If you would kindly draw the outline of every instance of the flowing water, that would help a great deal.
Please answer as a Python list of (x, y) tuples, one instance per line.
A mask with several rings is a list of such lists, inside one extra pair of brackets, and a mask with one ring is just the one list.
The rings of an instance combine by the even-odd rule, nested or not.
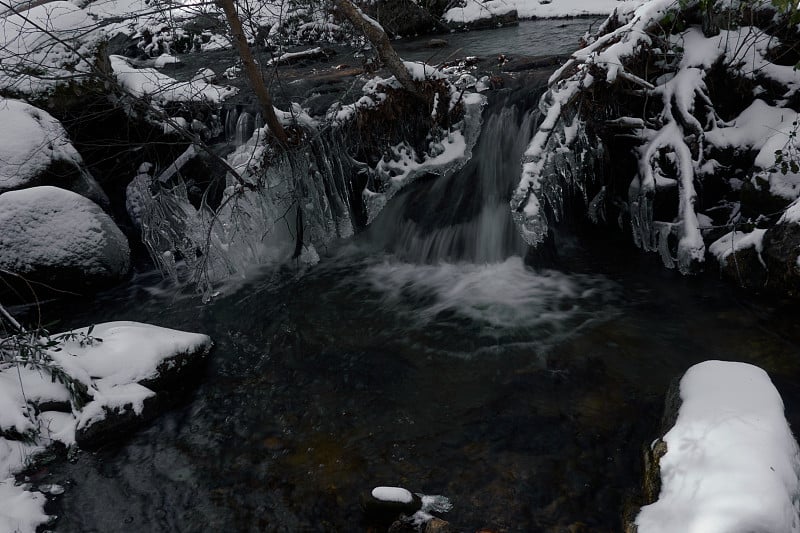
[[(751, 303), (717, 280), (680, 277), (618, 239), (588, 230), (556, 234), (556, 256), (536, 270), (512, 223), (506, 202), (519, 173), (519, 159), (535, 124), (529, 101), (499, 98), (488, 110), (472, 161), (454, 176), (419, 181), (395, 197), (367, 232), (335, 247), (315, 267), (266, 269), (206, 305), (191, 297), (177, 295), (148, 275), (79, 309), (45, 308), (45, 320), (60, 316), (64, 327), (106, 320), (138, 320), (212, 335), (217, 345), (190, 398), (134, 434), (52, 467), (44, 482), (66, 484), (67, 490), (53, 506), (59, 531), (363, 531), (358, 495), (376, 485), (402, 485), (414, 491), (448, 496), (455, 506), (444, 516), (459, 531), (619, 531), (621, 509), (629, 491), (638, 484), (640, 448), (656, 437), (665, 388), (692, 363), (714, 358), (749, 361), (768, 369), (784, 397), (790, 422), (800, 425), (800, 388), (792, 382), (799, 370), (797, 313), (777, 304)], [(227, 130), (236, 134), (241, 115), (229, 116)]]

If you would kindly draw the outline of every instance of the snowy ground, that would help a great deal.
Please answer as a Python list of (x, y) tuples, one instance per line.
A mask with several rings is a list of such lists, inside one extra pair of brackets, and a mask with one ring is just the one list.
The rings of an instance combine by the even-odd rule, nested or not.
[[(180, 364), (179, 357), (184, 355), (203, 357), (213, 344), (207, 335), (183, 332), (135, 322), (110, 322), (57, 335), (41, 340), (42, 352), (49, 362), (45, 367), (31, 363), (23, 364), (16, 353), (4, 354), (0, 367), (0, 435), (0, 484), (0, 531), (34, 532), (37, 526), (49, 520), (43, 509), (47, 497), (28, 486), (15, 484), (14, 475), (24, 470), (35, 456), (57, 441), (69, 446), (75, 446), (77, 432), (103, 420), (113, 413), (133, 412), (141, 415), (145, 401), (156, 394), (140, 383), (157, 377), (165, 370)], [(87, 403), (81, 406), (69, 389), (68, 383), (75, 383), (86, 388)], [(39, 410), (44, 406), (64, 405), (67, 412)], [(11, 438), (16, 435), (27, 436), (26, 442)], [(67, 375), (69, 380), (59, 379), (60, 371)]]
[(516, 10), (519, 18), (546, 18), (569, 17), (588, 15), (604, 15), (609, 14), (623, 2), (617, 0), (491, 0), (484, 2), (476, 0), (466, 0), (464, 7), (453, 7), (444, 14), (444, 20), (451, 23), (462, 24), (493, 16), (503, 15)]
[(663, 438), (668, 450), (660, 461), (661, 491), (658, 501), (643, 508), (636, 520), (639, 533), (734, 533), (756, 531), (767, 533), (800, 532), (800, 451), (785, 418), (782, 399), (765, 372), (759, 368), (745, 363), (717, 361), (706, 361), (690, 368), (680, 382), (680, 395), (682, 402), (676, 423)]

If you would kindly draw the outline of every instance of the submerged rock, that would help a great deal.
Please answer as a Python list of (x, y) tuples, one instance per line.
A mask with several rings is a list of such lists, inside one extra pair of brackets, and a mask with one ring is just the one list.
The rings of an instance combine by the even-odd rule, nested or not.
[(44, 284), (56, 289), (72, 291), (103, 288), (118, 282), (126, 276), (130, 267), (130, 249), (126, 238), (108, 215), (94, 202), (73, 192), (49, 186), (42, 186), (0, 194), (0, 269), (12, 274), (4, 278), (20, 277), (30, 282)]

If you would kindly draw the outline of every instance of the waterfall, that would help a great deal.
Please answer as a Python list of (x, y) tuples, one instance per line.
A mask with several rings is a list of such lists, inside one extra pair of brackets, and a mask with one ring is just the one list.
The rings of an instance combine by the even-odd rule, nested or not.
[(245, 111), (240, 114), (235, 126), (235, 137), (234, 141), (236, 146), (242, 146), (251, 138), (255, 130), (255, 120), (252, 114)]
[(233, 142), (235, 138), (236, 134), (237, 120), (238, 122), (239, 114), (237, 107), (232, 108), (228, 109), (225, 118), (224, 128), (225, 140), (228, 142)]
[(526, 246), (514, 225), (508, 206), (508, 201), (519, 177), (520, 162), (535, 127), (538, 111), (525, 111), (507, 100), (486, 111), (486, 118), (470, 161), (462, 170), (451, 175), (431, 180), (397, 196), (373, 223), (373, 234), (388, 249), (403, 260), (419, 263), (465, 261), (477, 263), (491, 263), (501, 261), (513, 255), (524, 255)]

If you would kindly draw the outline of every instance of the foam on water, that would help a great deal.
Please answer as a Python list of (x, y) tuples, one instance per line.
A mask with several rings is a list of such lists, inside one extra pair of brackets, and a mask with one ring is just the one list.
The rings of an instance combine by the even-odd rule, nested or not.
[(365, 274), (372, 288), (382, 293), (385, 304), (410, 317), (416, 327), (435, 327), (443, 322), (467, 319), (475, 325), (479, 336), (495, 336), (503, 345), (516, 344), (544, 350), (575, 334), (580, 328), (615, 315), (616, 285), (604, 277), (565, 273), (553, 270), (536, 271), (526, 266), (520, 257), (514, 256), (502, 262), (485, 264), (459, 263), (442, 263), (434, 265), (410, 264), (391, 259), (367, 268)]

